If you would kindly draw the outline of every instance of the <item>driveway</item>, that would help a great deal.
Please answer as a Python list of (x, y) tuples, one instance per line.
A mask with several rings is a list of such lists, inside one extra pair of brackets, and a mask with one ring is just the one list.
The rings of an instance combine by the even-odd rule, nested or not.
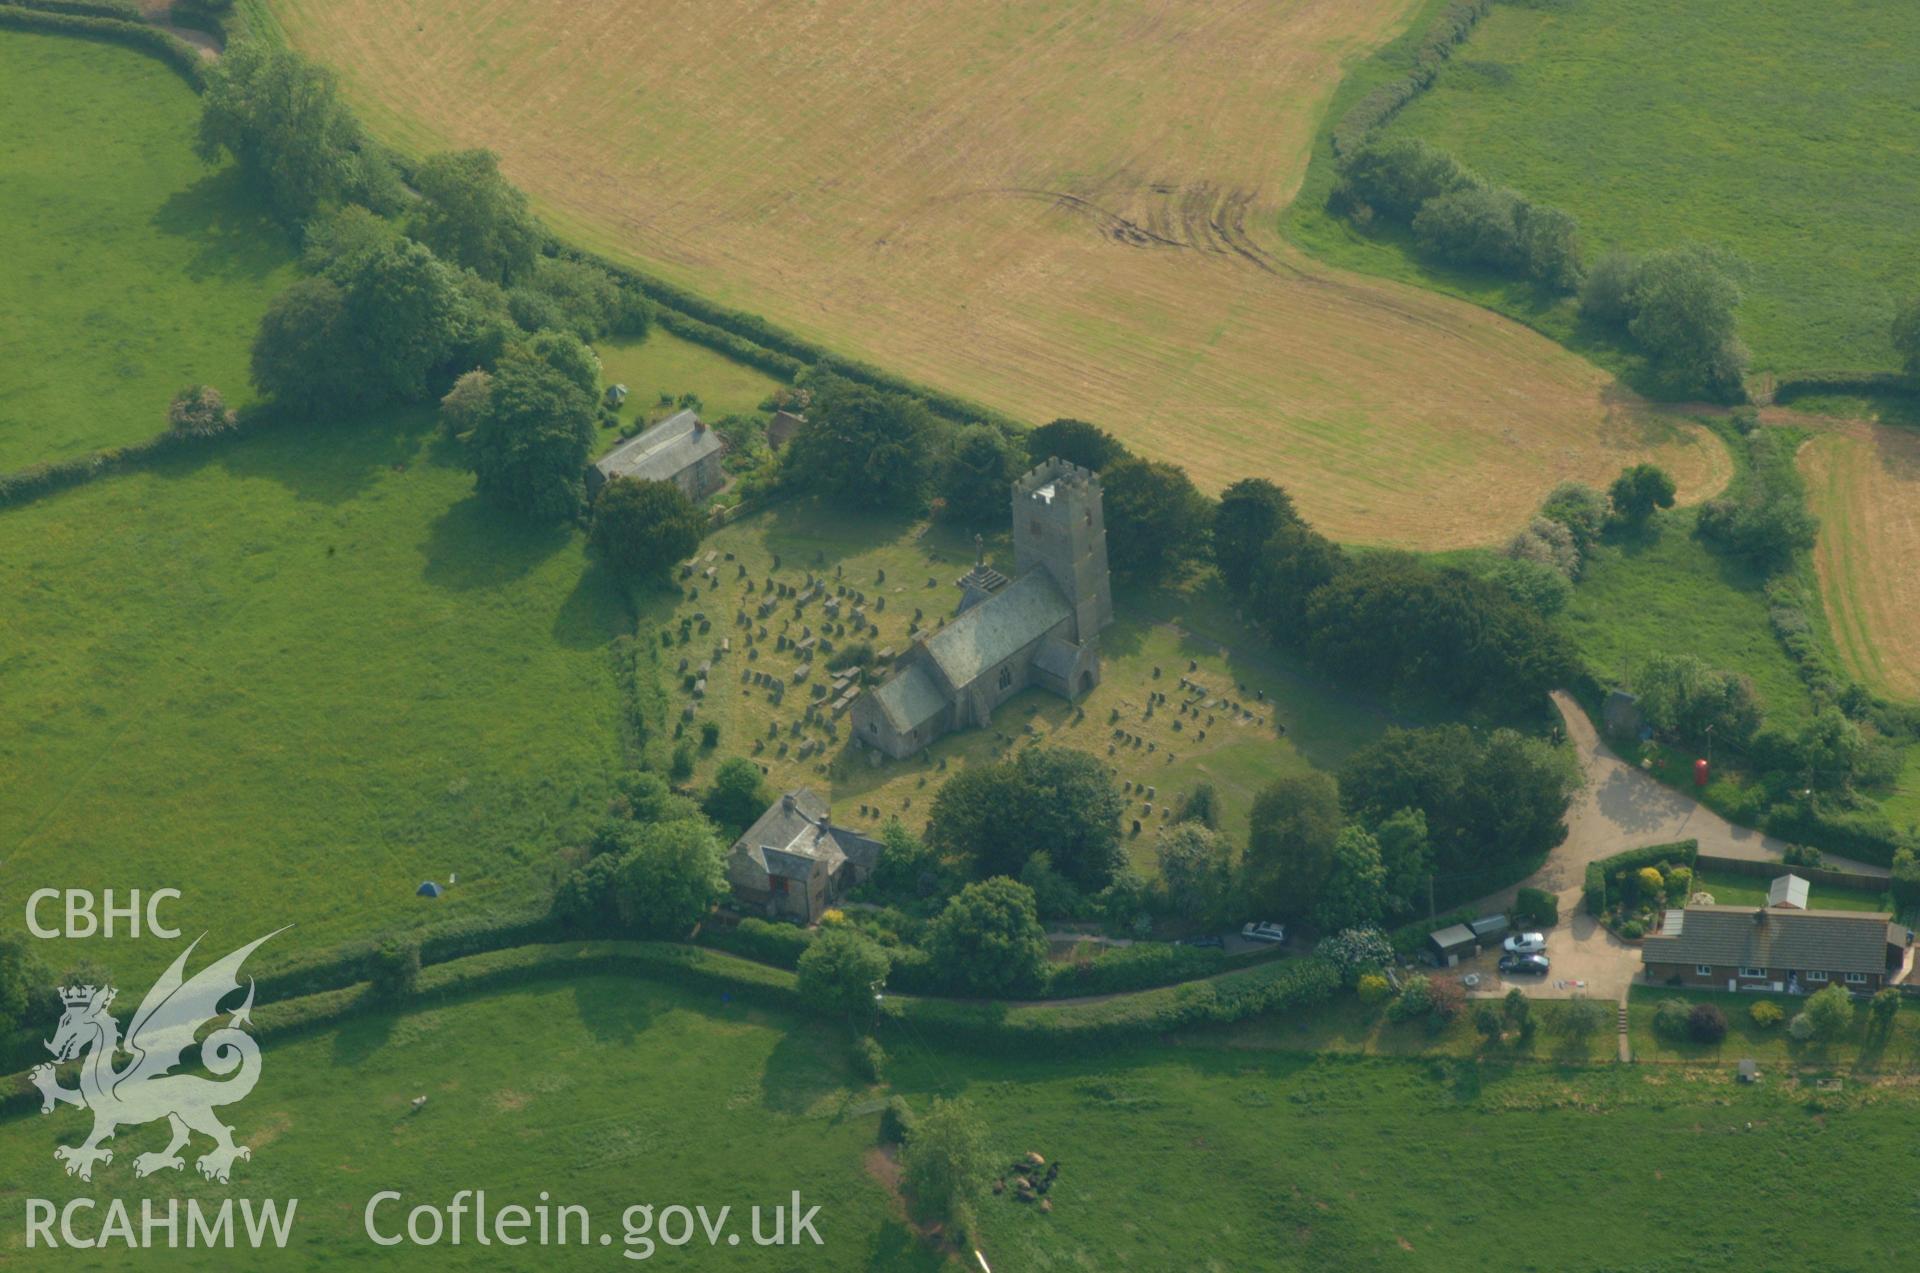
[[(1779, 861), (1787, 842), (1752, 829), (1734, 825), (1682, 792), (1664, 786), (1613, 753), (1577, 702), (1562, 690), (1552, 695), (1586, 779), (1567, 812), (1568, 835), (1538, 870), (1521, 883), (1475, 902), (1476, 914), (1493, 914), (1510, 908), (1520, 887), (1538, 888), (1557, 895), (1563, 922), (1547, 934), (1553, 973), (1547, 978), (1517, 978), (1512, 981), (1534, 994), (1564, 997), (1577, 992), (1596, 997), (1619, 998), (1640, 968), (1639, 948), (1619, 941), (1581, 910), (1586, 866), (1630, 848), (1685, 839), (1697, 839), (1701, 852), (1756, 861)], [(1494, 969), (1495, 957), (1489, 953), (1461, 966), (1461, 970), (1482, 973), (1481, 993), (1491, 984), (1505, 988)], [(1830, 856), (1826, 861), (1836, 868), (1886, 876), (1886, 869)]]

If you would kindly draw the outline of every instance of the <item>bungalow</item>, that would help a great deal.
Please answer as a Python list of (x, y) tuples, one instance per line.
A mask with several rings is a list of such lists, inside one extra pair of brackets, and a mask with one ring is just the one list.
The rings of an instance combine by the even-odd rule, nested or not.
[(726, 443), (690, 409), (672, 415), (622, 443), (592, 463), (586, 475), (589, 493), (594, 494), (614, 477), (675, 482), (691, 500), (698, 501), (718, 490), (726, 480), (722, 464)]
[(811, 925), (842, 895), (870, 875), (885, 845), (831, 822), (827, 802), (805, 787), (781, 795), (729, 849), (726, 872), (740, 908), (773, 919), (788, 919)]
[(1907, 934), (1887, 913), (1809, 909), (1806, 881), (1786, 875), (1772, 883), (1768, 906), (1694, 905), (1667, 911), (1658, 932), (1644, 939), (1641, 953), (1647, 982), (1719, 989), (1809, 993), (1837, 983), (1858, 994), (1880, 989), (1904, 962)]

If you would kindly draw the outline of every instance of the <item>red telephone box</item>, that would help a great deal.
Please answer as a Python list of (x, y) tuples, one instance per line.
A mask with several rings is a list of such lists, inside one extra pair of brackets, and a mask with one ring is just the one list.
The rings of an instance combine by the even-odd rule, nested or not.
[(1709, 762), (1704, 759), (1696, 759), (1694, 766), (1694, 779), (1696, 787), (1703, 787), (1707, 785), (1709, 780)]

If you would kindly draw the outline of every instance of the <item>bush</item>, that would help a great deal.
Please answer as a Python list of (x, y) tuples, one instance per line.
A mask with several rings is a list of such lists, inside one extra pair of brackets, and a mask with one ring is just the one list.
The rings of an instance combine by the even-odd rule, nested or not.
[(1389, 1007), (1388, 1015), (1394, 1022), (1403, 1022), (1427, 1015), (1431, 1011), (1433, 1004), (1432, 981), (1424, 975), (1416, 974), (1408, 978), (1400, 994)]
[(1371, 1005), (1379, 1003), (1387, 998), (1391, 989), (1390, 984), (1385, 976), (1375, 973), (1361, 975), (1356, 984), (1356, 991), (1361, 1002)]
[(1655, 1011), (1653, 1022), (1654, 1033), (1660, 1038), (1669, 1042), (1677, 1042), (1688, 1038), (1690, 1027), (1690, 1008), (1684, 1000), (1670, 998), (1660, 1002)]
[(1646, 935), (1646, 925), (1638, 919), (1631, 919), (1622, 923), (1618, 929), (1618, 935), (1625, 940), (1638, 940)]
[(1815, 1032), (1814, 1024), (1804, 1011), (1795, 1015), (1789, 1023), (1788, 1032), (1795, 1041), (1804, 1042), (1810, 1040)]
[(1504, 1022), (1499, 1010), (1492, 1002), (1483, 1000), (1475, 1005), (1472, 1016), (1475, 1029), (1489, 1041), (1497, 1041), (1503, 1032)]
[(1822, 1041), (1830, 1041), (1839, 1037), (1851, 1027), (1854, 1021), (1855, 1009), (1851, 996), (1839, 983), (1833, 983), (1812, 995), (1803, 1014), (1810, 1021), (1813, 1037)]
[(1727, 1031), (1727, 1021), (1721, 1009), (1712, 1003), (1698, 1003), (1688, 1013), (1687, 1027), (1688, 1035), (1694, 1042), (1702, 1044), (1717, 1044), (1723, 1040)]
[(909, 1140), (917, 1124), (916, 1117), (904, 1098), (896, 1095), (889, 1098), (882, 1110), (878, 1132), (878, 1138), (881, 1144), (902, 1145)]
[(1598, 1032), (1606, 1023), (1607, 1009), (1601, 1002), (1583, 996), (1571, 999), (1564, 1004), (1554, 1018), (1555, 1032), (1571, 1040), (1585, 1039)]
[(1749, 1015), (1754, 1025), (1762, 1029), (1771, 1029), (1778, 1026), (1786, 1016), (1778, 1004), (1768, 1000), (1761, 1000), (1752, 1004), (1749, 1009)]
[(226, 406), (223, 396), (217, 389), (206, 385), (194, 385), (181, 389), (171, 401), (167, 415), (169, 427), (178, 432), (194, 436), (210, 436), (231, 431), (237, 424), (237, 414)]
[(1650, 866), (1639, 869), (1633, 876), (1637, 889), (1639, 899), (1656, 900), (1662, 895), (1665, 885), (1664, 877), (1657, 868)]
[(1388, 939), (1376, 927), (1346, 929), (1320, 942), (1315, 953), (1328, 960), (1340, 971), (1344, 984), (1355, 984), (1366, 974), (1379, 972), (1393, 963), (1394, 948)]
[(1556, 895), (1541, 889), (1524, 887), (1518, 890), (1512, 913), (1513, 922), (1520, 927), (1551, 927), (1559, 922), (1559, 901)]
[(852, 1052), (852, 1062), (855, 1070), (867, 1083), (879, 1083), (883, 1081), (888, 1057), (886, 1052), (872, 1035), (862, 1035), (856, 1040)]
[(699, 939), (702, 944), (750, 959), (788, 969), (796, 968), (800, 957), (813, 941), (813, 933), (793, 924), (775, 923), (755, 918), (745, 918), (731, 930), (711, 924), (703, 927)]

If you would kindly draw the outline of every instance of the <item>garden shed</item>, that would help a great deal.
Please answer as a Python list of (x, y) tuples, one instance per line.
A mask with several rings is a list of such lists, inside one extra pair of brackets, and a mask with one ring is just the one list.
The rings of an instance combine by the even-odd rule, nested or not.
[(1509, 918), (1505, 913), (1481, 917), (1473, 921), (1470, 927), (1476, 941), (1498, 940), (1506, 934), (1511, 926)]
[(1477, 950), (1477, 940), (1472, 929), (1464, 924), (1455, 924), (1436, 931), (1428, 936), (1426, 954), (1437, 967), (1455, 967), (1462, 958), (1471, 957)]

